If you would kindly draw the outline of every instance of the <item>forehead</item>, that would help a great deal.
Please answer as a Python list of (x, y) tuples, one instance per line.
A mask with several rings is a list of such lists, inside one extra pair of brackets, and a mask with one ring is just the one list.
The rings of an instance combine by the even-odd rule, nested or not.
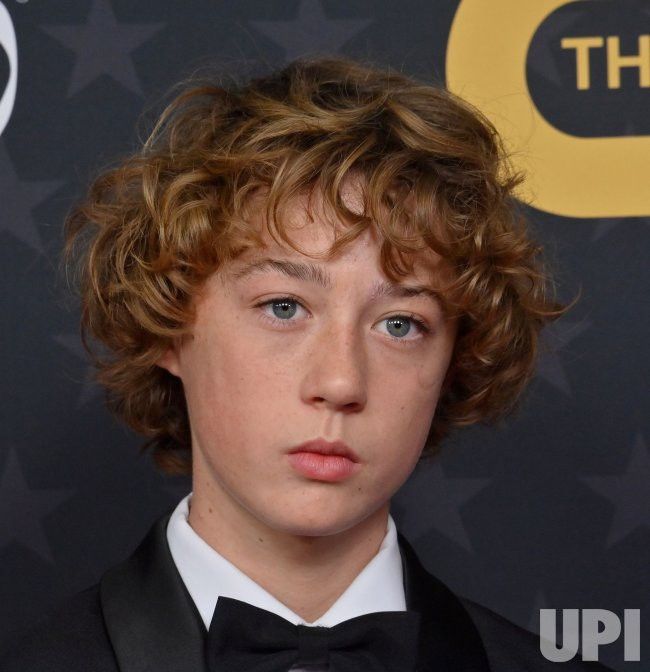
[(251, 278), (278, 275), (291, 278), (328, 290), (335, 286), (339, 277), (345, 276), (346, 281), (364, 287), (363, 293), (370, 302), (385, 298), (417, 298), (431, 301), (438, 308), (444, 308), (445, 302), (440, 281), (442, 274), (440, 257), (431, 250), (411, 255), (412, 271), (396, 279), (389, 277), (383, 269), (381, 262), (381, 236), (376, 226), (371, 224), (330, 259), (327, 254), (336, 238), (344, 229), (342, 222), (329, 219), (325, 220), (311, 216), (299, 209), (294, 212), (287, 231), (290, 241), (306, 250), (306, 254), (281, 241), (277, 241), (269, 232), (267, 226), (262, 226), (261, 235), (263, 245), (249, 248), (224, 269), (224, 278), (236, 283), (243, 282)]
[[(376, 276), (396, 284), (416, 282), (433, 286), (438, 284), (445, 270), (443, 260), (430, 249), (407, 255), (409, 266), (396, 278), (385, 271), (382, 262), (382, 240), (375, 227), (371, 225), (355, 238), (342, 246), (332, 257), (329, 253), (336, 238), (330, 226), (314, 220), (297, 231), (287, 231), (291, 244), (275, 241), (267, 231), (263, 235), (263, 245), (249, 247), (223, 269), (225, 275), (235, 281), (262, 275), (275, 273), (316, 284), (326, 289), (332, 288), (338, 276), (358, 275), (360, 281)], [(297, 245), (299, 249), (294, 249), (293, 245)]]
[[(245, 269), (244, 276), (254, 268), (259, 271), (282, 270), (279, 265), (268, 262), (281, 259), (293, 262), (294, 266), (303, 268), (305, 274), (327, 286), (325, 267), (343, 267), (353, 264), (370, 265), (373, 261), (379, 273), (383, 274), (381, 259), (384, 237), (377, 224), (371, 220), (358, 235), (341, 246), (335, 254), (330, 254), (334, 243), (352, 227), (359, 227), (358, 223), (350, 221), (328, 204), (316, 189), (309, 194), (295, 195), (282, 204), (277, 221), (268, 215), (266, 195), (257, 193), (249, 203), (247, 220), (260, 243), (251, 245), (237, 255), (229, 264), (237, 274)], [(423, 281), (433, 281), (439, 277), (445, 265), (444, 260), (420, 240), (419, 250), (401, 255), (411, 270), (404, 278), (416, 277)], [(364, 207), (362, 183), (347, 177), (341, 189), (342, 201), (353, 214), (364, 215)]]
[[(326, 289), (331, 289), (334, 284), (334, 280), (327, 266), (309, 261), (305, 261), (265, 256), (256, 257), (230, 270), (230, 277), (236, 281), (241, 281), (254, 276), (269, 273), (275, 273), (316, 285)], [(430, 284), (417, 282), (417, 276), (413, 275), (400, 282), (395, 282), (386, 278), (374, 280), (371, 284), (369, 294), (369, 300), (374, 301), (384, 297), (400, 298), (421, 297), (431, 300), (437, 304), (441, 302), (441, 294)]]

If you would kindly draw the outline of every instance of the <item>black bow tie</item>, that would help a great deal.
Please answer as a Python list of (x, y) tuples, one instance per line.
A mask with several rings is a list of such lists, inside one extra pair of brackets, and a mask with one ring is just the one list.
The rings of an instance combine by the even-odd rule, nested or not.
[(375, 612), (350, 619), (331, 627), (296, 625), (273, 613), (232, 598), (219, 597), (206, 640), (208, 666), (211, 672), (288, 672), (292, 665), (329, 665), (331, 672), (408, 672), (414, 670), (417, 656), (420, 613), (412, 611)]

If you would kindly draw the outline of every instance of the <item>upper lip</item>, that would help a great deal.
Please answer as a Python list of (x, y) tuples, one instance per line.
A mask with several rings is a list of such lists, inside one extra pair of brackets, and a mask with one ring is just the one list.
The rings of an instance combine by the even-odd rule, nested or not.
[(288, 453), (305, 452), (312, 452), (327, 455), (339, 455), (344, 456), (354, 462), (359, 462), (360, 460), (354, 451), (342, 441), (338, 440), (332, 442), (319, 438), (304, 443), (289, 450)]

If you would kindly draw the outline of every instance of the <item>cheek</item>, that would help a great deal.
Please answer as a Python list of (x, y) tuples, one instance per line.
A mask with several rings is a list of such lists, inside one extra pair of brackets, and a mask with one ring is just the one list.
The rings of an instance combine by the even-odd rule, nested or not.
[(419, 454), (428, 434), (438, 401), (446, 368), (441, 366), (424, 365), (389, 375), (384, 370), (377, 382), (377, 389), (381, 390), (380, 399), (377, 417), (382, 419), (382, 433), (387, 437), (391, 437), (388, 442), (396, 442), (402, 445), (405, 451)]
[(240, 332), (237, 337), (226, 339), (214, 339), (196, 344), (191, 356), (191, 370), (185, 380), (185, 388), (192, 419), (200, 431), (199, 425), (209, 427), (213, 435), (222, 441), (235, 432), (241, 437), (255, 435), (263, 427), (271, 428), (273, 417), (277, 421), (278, 413), (286, 409), (288, 397), (295, 388), (295, 364), (290, 357), (262, 349)]

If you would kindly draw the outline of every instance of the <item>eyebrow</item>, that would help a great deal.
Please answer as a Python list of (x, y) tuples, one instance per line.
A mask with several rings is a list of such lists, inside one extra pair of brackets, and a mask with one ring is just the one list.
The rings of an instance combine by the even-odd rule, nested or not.
[[(310, 263), (268, 258), (263, 258), (251, 262), (231, 273), (234, 280), (242, 280), (252, 275), (276, 272), (292, 278), (313, 283), (327, 289), (331, 288), (332, 284), (331, 276), (320, 266)], [(397, 298), (406, 298), (422, 296), (431, 300), (438, 305), (440, 304), (440, 294), (431, 288), (421, 285), (406, 285), (389, 281), (377, 281), (372, 288), (370, 296), (372, 302), (384, 297)]]

